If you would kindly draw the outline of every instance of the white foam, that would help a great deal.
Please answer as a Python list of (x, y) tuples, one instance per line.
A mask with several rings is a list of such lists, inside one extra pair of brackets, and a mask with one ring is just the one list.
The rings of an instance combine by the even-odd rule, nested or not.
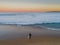
[(0, 23), (11, 24), (30, 24), (41, 23), (45, 23), (56, 22), (60, 22), (60, 13), (21, 13), (23, 14), (18, 14), (11, 16), (12, 15), (3, 16), (5, 15), (1, 16), (0, 17)]

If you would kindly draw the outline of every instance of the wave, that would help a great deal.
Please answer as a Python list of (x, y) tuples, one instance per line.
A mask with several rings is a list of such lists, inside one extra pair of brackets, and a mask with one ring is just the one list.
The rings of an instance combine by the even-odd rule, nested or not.
[(30, 26), (39, 27), (51, 30), (60, 30), (60, 21), (59, 23), (53, 22), (55, 23), (41, 23), (29, 24), (25, 24), (27, 25), (23, 24), (19, 25), (19, 24), (16, 26)]
[[(60, 30), (60, 22), (58, 23), (44, 23), (40, 24), (41, 27), (51, 30)], [(38, 23), (38, 25), (39, 25), (39, 24)]]
[(49, 23), (56, 22), (60, 22), (60, 13), (18, 13), (16, 14), (9, 14), (5, 15), (7, 14), (3, 14), (1, 15), (0, 13), (0, 24), (25, 24), (23, 25), (32, 24), (40, 23), (38, 24), (43, 23)]
[(32, 26), (33, 26), (45, 28), (51, 30), (60, 30), (60, 13), (16, 13), (18, 14), (14, 13), (12, 14), (8, 13), (10, 14), (4, 14), (6, 13), (2, 14), (4, 13), (0, 14), (0, 25), (3, 24), (11, 24), (9, 25), (13, 24), (11, 25), (24, 26), (24, 25), (27, 26), (25, 25)]

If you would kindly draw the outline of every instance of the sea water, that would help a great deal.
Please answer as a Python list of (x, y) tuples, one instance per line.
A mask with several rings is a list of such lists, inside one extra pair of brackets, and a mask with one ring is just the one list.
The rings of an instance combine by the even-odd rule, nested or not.
[(60, 12), (18, 12), (16, 13), (0, 13), (0, 24), (11, 24), (24, 25), (28, 25), (32, 24), (32, 25), (36, 24), (40, 24), (38, 25), (43, 26), (47, 28), (48, 29), (56, 30), (60, 30)]

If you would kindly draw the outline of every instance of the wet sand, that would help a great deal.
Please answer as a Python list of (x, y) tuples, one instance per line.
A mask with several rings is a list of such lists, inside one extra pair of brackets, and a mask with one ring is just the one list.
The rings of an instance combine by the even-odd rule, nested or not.
[[(49, 30), (41, 27), (29, 26), (23, 26), (9, 25), (0, 25), (0, 45), (60, 45), (60, 31), (53, 30)], [(32, 33), (32, 39), (28, 40), (27, 37), (28, 33)]]

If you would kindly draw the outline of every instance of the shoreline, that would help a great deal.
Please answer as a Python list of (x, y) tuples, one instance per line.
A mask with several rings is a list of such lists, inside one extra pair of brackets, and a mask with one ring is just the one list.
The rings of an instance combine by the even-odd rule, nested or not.
[(43, 36), (48, 37), (60, 37), (60, 31), (56, 30), (49, 30), (45, 28), (41, 27), (28, 26), (22, 26), (10, 25), (0, 25), (0, 40), (1, 40), (5, 39), (3, 40), (7, 39), (6, 40), (10, 39), (23, 38), (27, 38), (28, 33), (31, 33), (32, 35), (32, 37), (37, 37), (35, 36), (40, 37), (38, 36), (43, 37), (45, 37)]
[[(18, 26), (18, 27), (14, 25), (0, 25), (0, 34), (1, 32), (0, 37), (0, 45), (60, 45), (60, 31), (50, 30), (48, 30), (44, 28), (31, 26)], [(28, 41), (27, 36), (30, 31), (32, 34), (32, 38), (29, 40)], [(4, 33), (1, 33), (2, 32)]]

